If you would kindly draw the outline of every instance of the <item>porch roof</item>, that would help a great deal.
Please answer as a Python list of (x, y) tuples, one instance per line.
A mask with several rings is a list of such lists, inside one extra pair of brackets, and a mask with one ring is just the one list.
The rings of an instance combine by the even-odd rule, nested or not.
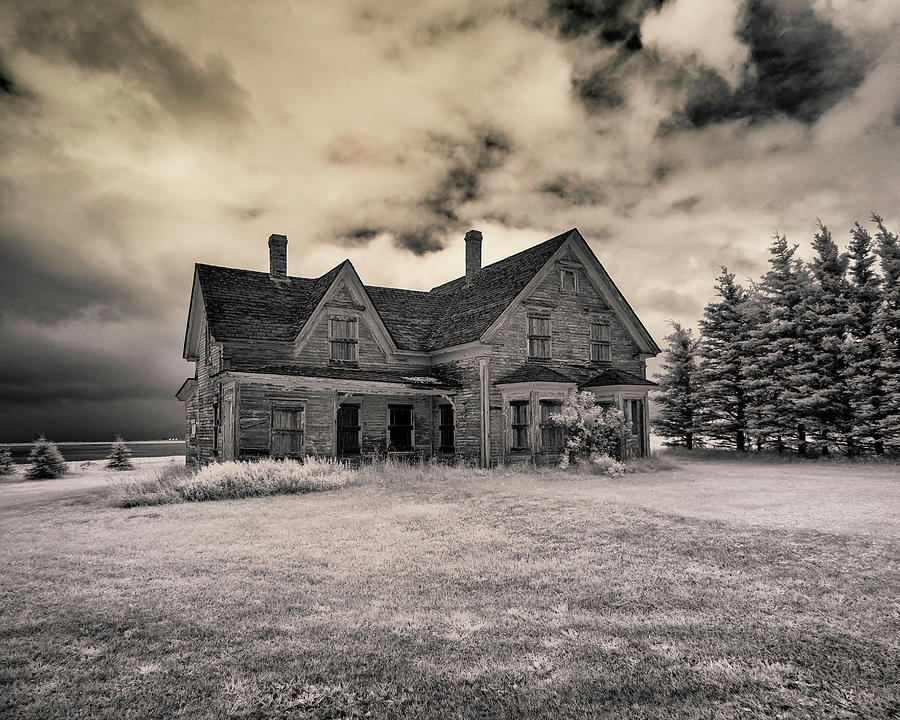
[(323, 366), (292, 364), (278, 364), (260, 365), (253, 363), (232, 363), (229, 371), (256, 374), (281, 375), (291, 377), (310, 377), (314, 378), (392, 383), (406, 387), (413, 386), (428, 389), (457, 390), (459, 385), (431, 371), (425, 373), (411, 369), (404, 370), (359, 368), (350, 366), (329, 365)]
[(632, 385), (657, 386), (657, 383), (643, 378), (627, 371), (617, 368), (608, 368), (584, 382), (580, 383), (580, 387), (592, 387), (618, 385)]
[(606, 368), (598, 373), (596, 367), (561, 363), (527, 362), (495, 381), (497, 385), (532, 382), (577, 383), (580, 388), (619, 385), (656, 386), (656, 383), (619, 368)]

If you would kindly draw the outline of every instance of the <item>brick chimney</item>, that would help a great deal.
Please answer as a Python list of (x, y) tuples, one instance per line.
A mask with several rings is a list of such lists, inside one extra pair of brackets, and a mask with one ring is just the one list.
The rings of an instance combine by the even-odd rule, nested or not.
[(268, 241), (270, 262), (270, 275), (273, 277), (286, 277), (287, 271), (287, 253), (286, 249), (288, 240), (286, 235), (271, 234)]
[(481, 268), (482, 248), (482, 242), (483, 236), (481, 232), (477, 230), (469, 230), (465, 236), (466, 249), (465, 256), (466, 282), (471, 283)]

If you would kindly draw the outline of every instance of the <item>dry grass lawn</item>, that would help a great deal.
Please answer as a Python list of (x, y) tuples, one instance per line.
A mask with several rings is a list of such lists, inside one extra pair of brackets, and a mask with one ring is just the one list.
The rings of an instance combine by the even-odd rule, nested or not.
[(57, 482), (0, 484), (0, 716), (12, 718), (334, 718), (347, 717), (882, 718), (900, 714), (900, 499), (896, 468), (872, 466), (811, 466), (682, 461), (679, 470), (616, 479), (455, 470), (370, 475), (358, 486), (328, 493), (130, 509), (112, 508), (99, 467)]

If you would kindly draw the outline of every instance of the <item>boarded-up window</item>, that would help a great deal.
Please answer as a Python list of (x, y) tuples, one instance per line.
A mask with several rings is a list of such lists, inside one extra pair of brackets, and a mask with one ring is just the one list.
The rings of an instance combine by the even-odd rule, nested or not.
[(273, 407), (272, 414), (272, 432), (271, 455), (277, 457), (301, 457), (303, 450), (303, 408), (279, 407)]
[(389, 449), (397, 451), (413, 450), (413, 409), (411, 405), (389, 405)]
[(511, 419), (511, 448), (515, 450), (529, 449), (528, 434), (528, 401), (515, 401), (510, 403)]
[(562, 408), (562, 403), (555, 401), (541, 401), (540, 405), (541, 415), (540, 420), (542, 447), (543, 451), (558, 451), (562, 450), (564, 442), (563, 428), (552, 423), (550, 416), (561, 412)]
[(359, 405), (342, 405), (338, 408), (337, 419), (337, 432), (338, 454), (342, 456), (359, 454), (360, 450), (359, 441), (359, 433), (360, 429), (359, 418)]
[(576, 293), (577, 290), (576, 275), (573, 270), (561, 270), (561, 288), (562, 292), (572, 293)]
[(358, 331), (358, 322), (356, 318), (331, 318), (330, 323), (330, 335), (331, 359), (340, 362), (357, 362)]
[(530, 358), (547, 359), (551, 358), (551, 341), (550, 318), (546, 315), (530, 314), (527, 316), (528, 328), (528, 355)]
[(610, 323), (603, 321), (592, 321), (590, 326), (591, 340), (591, 361), (596, 362), (611, 361)]
[(455, 445), (454, 410), (452, 405), (440, 405), (440, 450), (444, 452), (453, 452)]

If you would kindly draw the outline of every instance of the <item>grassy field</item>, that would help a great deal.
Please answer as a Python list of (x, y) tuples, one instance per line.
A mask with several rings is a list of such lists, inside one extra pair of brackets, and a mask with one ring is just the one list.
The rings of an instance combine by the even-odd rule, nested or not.
[(0, 717), (327, 718), (353, 717), (882, 718), (900, 714), (900, 481), (895, 467), (861, 466), (830, 468), (680, 460), (678, 470), (615, 479), (456, 470), (369, 475), (354, 487), (327, 493), (132, 509), (112, 508), (104, 474), (95, 464), (61, 481), (0, 484)]

